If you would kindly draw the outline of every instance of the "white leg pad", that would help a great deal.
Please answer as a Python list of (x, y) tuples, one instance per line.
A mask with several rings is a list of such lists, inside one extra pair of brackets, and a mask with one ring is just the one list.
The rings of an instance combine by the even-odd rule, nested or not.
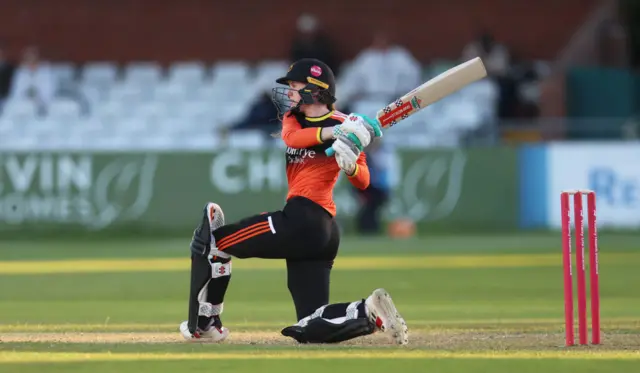
[[(219, 304), (214, 304), (207, 302), (208, 284), (209, 286), (210, 281), (208, 281), (198, 294), (199, 308), (198, 315), (201, 316), (211, 317), (217, 315), (221, 315), (223, 311), (223, 303)], [(212, 279), (230, 275), (232, 270), (231, 261), (225, 263), (214, 262), (210, 263), (212, 270), (211, 275)]]

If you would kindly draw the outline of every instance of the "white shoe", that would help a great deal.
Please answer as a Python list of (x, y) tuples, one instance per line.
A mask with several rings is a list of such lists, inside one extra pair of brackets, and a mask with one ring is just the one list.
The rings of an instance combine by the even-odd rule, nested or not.
[(408, 344), (408, 329), (405, 321), (399, 313), (396, 308), (389, 293), (385, 290), (380, 288), (375, 290), (365, 301), (365, 308), (370, 321), (376, 325), (377, 329), (383, 332), (391, 332), (398, 344), (403, 345)]
[(214, 342), (221, 342), (225, 340), (228, 336), (230, 332), (227, 328), (223, 326), (219, 328), (212, 327), (205, 331), (198, 328), (195, 334), (191, 334), (188, 328), (188, 323), (189, 322), (185, 321), (180, 324), (179, 330), (180, 329), (181, 334), (185, 340), (189, 340), (208, 339)]

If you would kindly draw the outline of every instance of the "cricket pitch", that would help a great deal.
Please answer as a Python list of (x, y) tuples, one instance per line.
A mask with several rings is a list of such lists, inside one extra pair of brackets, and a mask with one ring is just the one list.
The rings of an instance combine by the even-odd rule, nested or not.
[[(277, 331), (242, 331), (231, 333), (228, 339), (222, 343), (209, 342), (205, 340), (185, 341), (178, 332), (173, 333), (165, 332), (46, 332), (20, 332), (0, 334), (0, 343), (41, 343), (64, 344), (155, 344), (194, 343), (234, 345), (265, 345), (294, 346), (298, 345), (294, 340), (280, 335)], [(455, 331), (439, 330), (410, 332), (409, 349), (415, 348), (433, 350), (455, 350), (478, 351), (484, 350), (499, 351), (522, 350), (550, 350), (563, 348), (563, 334), (543, 332), (538, 333), (528, 332), (524, 333), (487, 331)], [(640, 350), (640, 335), (633, 333), (609, 333), (604, 336), (602, 344), (596, 346), (590, 345), (583, 348), (602, 350)], [(341, 343), (345, 346), (396, 346), (390, 336), (382, 333), (377, 333), (373, 335)]]

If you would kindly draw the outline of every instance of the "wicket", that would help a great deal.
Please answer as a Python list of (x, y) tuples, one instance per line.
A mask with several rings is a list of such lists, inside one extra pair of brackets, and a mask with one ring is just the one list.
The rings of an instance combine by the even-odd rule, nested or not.
[(573, 196), (576, 242), (576, 260), (577, 276), (579, 345), (588, 345), (587, 334), (587, 304), (584, 250), (585, 250), (584, 239), (583, 195), (587, 195), (587, 200), (589, 244), (591, 312), (592, 329), (591, 344), (600, 344), (600, 310), (599, 287), (598, 256), (596, 217), (596, 196), (594, 191), (588, 190), (570, 190), (561, 192), (562, 230), (563, 262), (564, 267), (565, 313), (565, 346), (571, 346), (575, 345), (574, 330), (573, 283), (572, 258), (570, 196)]

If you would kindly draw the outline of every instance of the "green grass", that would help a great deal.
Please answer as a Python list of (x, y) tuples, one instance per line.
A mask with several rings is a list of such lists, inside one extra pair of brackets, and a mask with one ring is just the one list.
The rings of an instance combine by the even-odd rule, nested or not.
[[(365, 297), (378, 286), (387, 288), (411, 328), (411, 345), (401, 348), (391, 345), (383, 334), (336, 346), (298, 346), (278, 334), (281, 328), (296, 321), (293, 306), (286, 285), (286, 271), (279, 261), (234, 260), (234, 272), (225, 303), (224, 323), (233, 331), (228, 343), (220, 345), (183, 343), (177, 333), (177, 326), (186, 316), (188, 277), (188, 240), (37, 241), (0, 241), (0, 372), (86, 372), (136, 372), (142, 369), (169, 372), (191, 369), (230, 369), (234, 372), (274, 371), (285, 372), (345, 371), (466, 372), (474, 371), (523, 372), (586, 372), (633, 371), (640, 362), (640, 300), (636, 287), (640, 282), (640, 249), (636, 235), (600, 233), (601, 304), (603, 345), (563, 348), (563, 290), (560, 246), (558, 234), (534, 234), (437, 236), (403, 241), (345, 238), (332, 275), (331, 302), (350, 301)], [(321, 367), (317, 361), (327, 362), (331, 368)]]

